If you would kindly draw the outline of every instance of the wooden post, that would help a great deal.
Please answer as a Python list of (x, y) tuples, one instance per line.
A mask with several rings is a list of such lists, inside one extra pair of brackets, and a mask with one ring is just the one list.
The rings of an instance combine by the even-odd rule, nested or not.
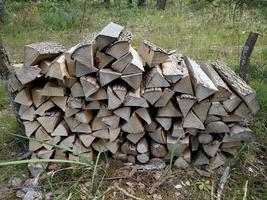
[(16, 92), (12, 92), (10, 87), (9, 86), (9, 77), (12, 76), (12, 70), (13, 70), (12, 68), (9, 60), (8, 55), (4, 47), (2, 42), (2, 38), (0, 36), (0, 79), (2, 80), (8, 94), (11, 104), (17, 120), (20, 128), (24, 127), (23, 126), (22, 122), (20, 121), (19, 112), (19, 104), (15, 103), (14, 101), (17, 93)]
[(242, 50), (240, 62), (240, 68), (239, 73), (240, 77), (244, 79), (247, 83), (248, 79), (248, 68), (250, 60), (250, 57), (252, 53), (254, 47), (256, 43), (257, 39), (259, 35), (259, 33), (255, 32), (250, 32), (250, 33)]

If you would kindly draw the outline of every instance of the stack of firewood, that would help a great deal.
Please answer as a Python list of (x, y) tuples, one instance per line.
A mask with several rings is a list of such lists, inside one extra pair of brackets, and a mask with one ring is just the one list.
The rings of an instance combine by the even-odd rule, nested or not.
[(25, 127), (25, 132), (29, 140), (29, 150), (34, 152), (33, 158), (47, 159), (49, 158), (78, 160), (80, 155), (92, 161), (98, 152), (108, 151), (115, 158), (134, 163), (146, 163), (153, 158), (160, 158), (167, 161), (174, 157), (176, 167), (186, 168), (191, 161), (198, 166), (207, 166), (212, 170), (225, 163), (226, 155), (234, 155), (243, 142), (251, 142), (256, 137), (245, 124), (259, 109), (255, 93), (247, 84), (222, 62), (198, 64), (189, 58), (158, 47), (147, 41), (143, 41), (137, 52), (131, 45), (131, 34), (119, 25), (110, 22), (99, 34), (91, 34), (69, 50), (55, 42), (45, 42), (32, 44), (25, 46), (25, 57), (24, 64), (14, 66), (14, 75), (10, 77), (9, 86), (12, 91), (17, 93), (15, 100), (20, 106), (19, 115)]

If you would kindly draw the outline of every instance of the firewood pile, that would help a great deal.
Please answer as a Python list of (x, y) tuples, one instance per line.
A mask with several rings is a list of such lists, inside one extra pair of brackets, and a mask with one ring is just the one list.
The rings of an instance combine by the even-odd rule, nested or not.
[(163, 49), (147, 41), (143, 41), (136, 51), (131, 45), (131, 33), (118, 24), (110, 23), (97, 34), (90, 34), (75, 46), (67, 50), (59, 44), (54, 42), (44, 42), (25, 45), (24, 64), (15, 64), (14, 73), (10, 78), (9, 87), (16, 95), (15, 102), (20, 104), (19, 115), (25, 127), (25, 132), (29, 140), (29, 150), (33, 152), (32, 158), (49, 159), (47, 158), (78, 160), (80, 155), (92, 161), (99, 152), (108, 152), (114, 158), (133, 163), (147, 163), (153, 158), (160, 158), (168, 162), (174, 155), (174, 165), (180, 168), (187, 168), (190, 162), (197, 166), (202, 166), (214, 169), (224, 164), (229, 155), (234, 155), (243, 143), (253, 141), (255, 137), (251, 130), (247, 127), (247, 122), (259, 109), (255, 92), (238, 76), (222, 62), (206, 63), (198, 64), (189, 57), (180, 55), (173, 51)]

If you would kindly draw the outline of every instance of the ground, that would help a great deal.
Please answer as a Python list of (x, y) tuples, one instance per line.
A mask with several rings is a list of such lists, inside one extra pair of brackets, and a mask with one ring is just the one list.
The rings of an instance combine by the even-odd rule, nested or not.
[[(23, 46), (29, 43), (46, 40), (56, 40), (68, 47), (75, 45), (84, 36), (89, 32), (99, 31), (106, 24), (111, 21), (124, 25), (134, 34), (133, 46), (137, 47), (142, 39), (150, 40), (163, 48), (177, 49), (178, 53), (189, 56), (199, 61), (208, 60), (222, 60), (234, 69), (238, 68), (241, 50), (249, 31), (257, 31), (261, 34), (254, 49), (251, 59), (250, 71), (250, 83), (257, 92), (257, 96), (261, 106), (261, 110), (250, 124), (257, 137), (256, 142), (245, 146), (239, 154), (227, 164), (231, 164), (231, 174), (224, 189), (224, 199), (244, 199), (245, 187), (247, 181), (247, 199), (267, 199), (267, 142), (266, 138), (267, 126), (267, 37), (267, 7), (263, 5), (258, 5), (253, 1), (246, 1), (253, 3), (239, 7), (226, 1), (215, 1), (173, 0), (167, 1), (167, 8), (163, 11), (159, 11), (154, 8), (154, 2), (149, 0), (144, 8), (139, 8), (134, 3), (131, 7), (123, 0), (114, 1), (108, 9), (98, 1), (89, 2), (80, 0), (67, 2), (63, 1), (38, 1), (34, 3), (6, 0), (7, 17), (0, 31), (5, 45), (9, 53), (12, 62), (23, 62)], [(64, 170), (59, 170), (57, 165), (53, 164), (49, 170), (55, 172), (53, 176), (48, 173), (40, 177), (38, 188), (46, 193), (52, 192), (55, 199), (92, 199), (94, 195), (98, 196), (104, 193), (108, 187), (114, 185), (124, 189), (135, 196), (146, 199), (214, 199), (212, 194), (216, 194), (218, 181), (224, 168), (221, 168), (209, 177), (199, 175), (193, 167), (186, 171), (177, 170), (173, 168), (167, 179), (158, 187), (154, 194), (150, 195), (149, 191), (155, 183), (160, 183), (162, 171), (154, 172), (141, 172), (132, 168), (126, 167), (121, 163), (102, 157), (94, 171), (80, 166), (62, 166)], [(27, 147), (25, 139), (11, 135), (21, 133), (18, 127), (7, 98), (4, 87), (0, 87), (0, 161), (13, 160), (21, 156)], [(16, 190), (9, 187), (7, 183), (11, 178), (18, 177), (25, 181), (31, 178), (25, 164), (23, 165), (0, 167), (0, 199), (14, 199), (16, 195)], [(115, 189), (106, 194), (106, 199), (131, 199), (117, 189)]]

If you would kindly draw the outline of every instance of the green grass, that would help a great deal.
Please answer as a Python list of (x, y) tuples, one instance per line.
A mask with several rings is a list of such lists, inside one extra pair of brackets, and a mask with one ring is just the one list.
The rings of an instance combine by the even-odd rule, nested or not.
[[(46, 40), (57, 40), (69, 48), (79, 42), (81, 38), (90, 32), (98, 31), (105, 25), (112, 21), (123, 25), (134, 34), (133, 44), (136, 48), (143, 39), (150, 40), (160, 46), (172, 49), (176, 49), (178, 53), (189, 56), (197, 60), (222, 60), (233, 68), (238, 69), (240, 54), (242, 47), (250, 31), (257, 31), (261, 33), (253, 52), (251, 59), (250, 71), (251, 85), (257, 92), (258, 99), (262, 108), (253, 121), (251, 125), (258, 138), (256, 144), (246, 147), (232, 172), (231, 178), (226, 188), (227, 199), (242, 199), (244, 182), (249, 179), (249, 199), (256, 196), (262, 199), (267, 190), (265, 184), (262, 189), (258, 191), (257, 181), (263, 184), (267, 182), (260, 176), (254, 177), (247, 173), (247, 161), (258, 159), (257, 147), (266, 145), (267, 119), (267, 18), (267, 7), (247, 7), (243, 11), (237, 10), (234, 17), (234, 10), (232, 5), (222, 3), (218, 4), (205, 1), (195, 1), (169, 0), (165, 11), (158, 11), (153, 6), (155, 1), (149, 0), (144, 8), (127, 5), (126, 0), (115, 0), (109, 9), (97, 1), (87, 1), (86, 8), (83, 0), (72, 0), (71, 3), (48, 0), (37, 3), (22, 2), (16, 2), (12, 0), (5, 0), (8, 13), (5, 23), (0, 30), (5, 45), (10, 55), (11, 62), (23, 62), (23, 48), (25, 44)], [(73, 193), (73, 198), (79, 199), (81, 194), (85, 194), (88, 199), (91, 194), (91, 188), (95, 189), (94, 193), (98, 194), (101, 189), (105, 172), (95, 167), (94, 172), (80, 168), (76, 170), (68, 170), (58, 173), (55, 177), (46, 179), (43, 184), (47, 188), (58, 188), (60, 183), (64, 183), (70, 180), (77, 182), (62, 186), (66, 191), (54, 199), (66, 199), (69, 193)], [(20, 138), (16, 138), (8, 133), (19, 133), (18, 128), (4, 88), (0, 86), (0, 161), (13, 159), (10, 152), (19, 152), (17, 148), (23, 144), (24, 140)], [(0, 168), (0, 186), (5, 184), (10, 177), (17, 176), (22, 173), (28, 174), (24, 165)], [(87, 180), (86, 192), (78, 177), (83, 177)]]

